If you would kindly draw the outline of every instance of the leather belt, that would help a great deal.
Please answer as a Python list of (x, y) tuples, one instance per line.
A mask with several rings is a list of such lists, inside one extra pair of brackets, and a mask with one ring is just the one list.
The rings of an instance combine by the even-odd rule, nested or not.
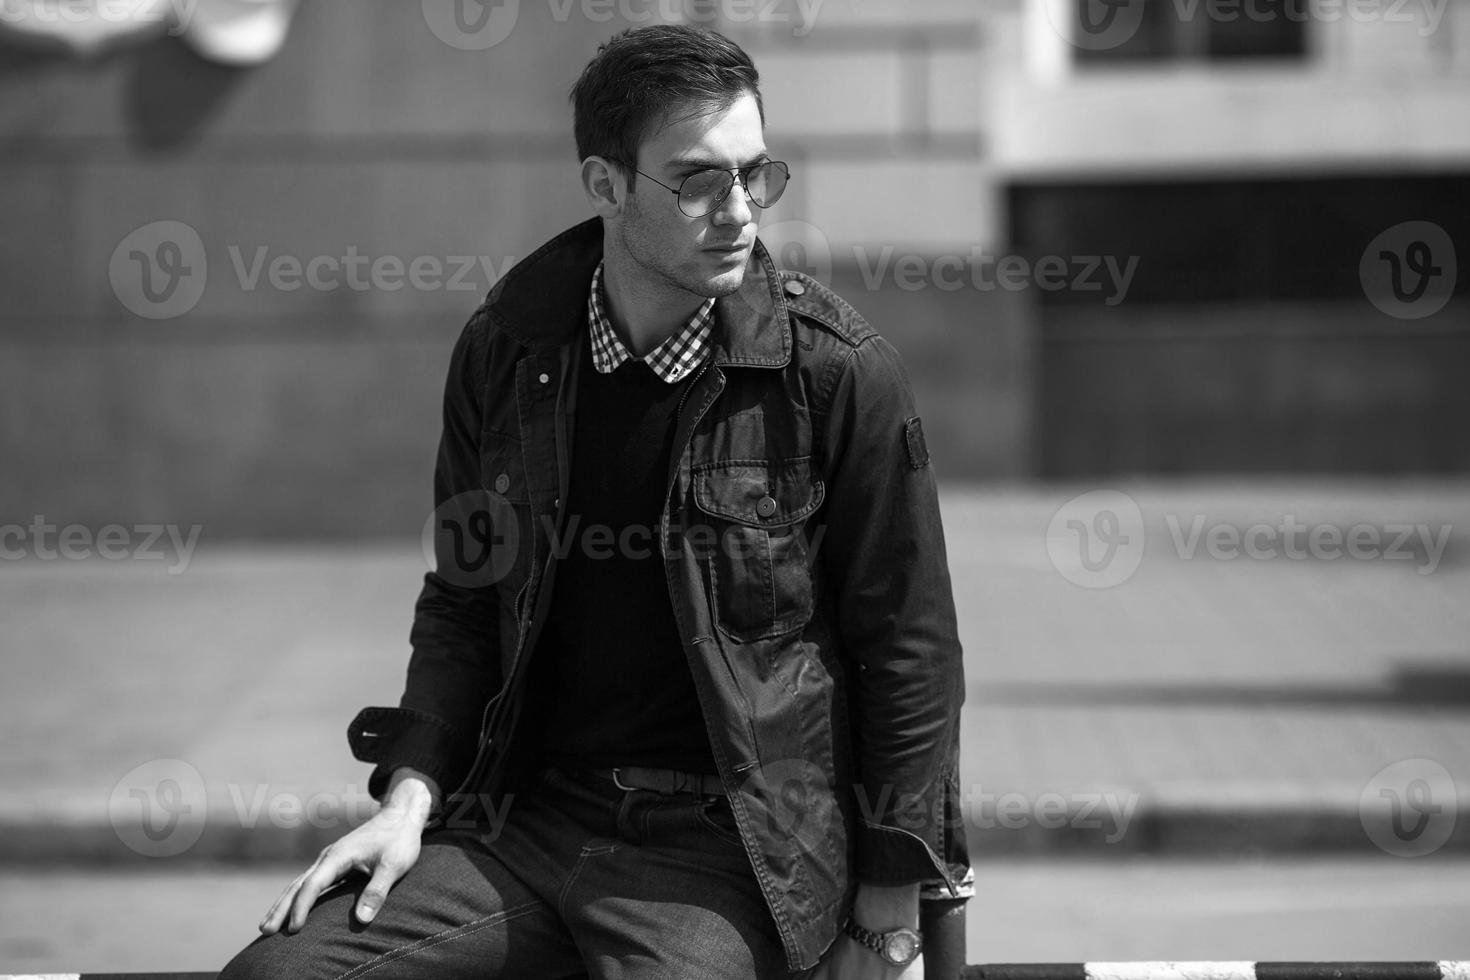
[(725, 796), (723, 784), (719, 776), (673, 770), (642, 767), (621, 767), (619, 768), (594, 770), (597, 774), (611, 780), (622, 790), (642, 789), (655, 791), (668, 795), (684, 793), (706, 796)]

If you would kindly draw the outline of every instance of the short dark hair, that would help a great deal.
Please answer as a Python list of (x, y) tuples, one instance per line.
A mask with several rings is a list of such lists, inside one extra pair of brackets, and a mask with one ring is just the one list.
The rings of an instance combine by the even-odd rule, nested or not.
[(579, 161), (596, 155), (636, 167), (638, 147), (651, 123), (678, 121), (668, 114), (679, 110), (687, 118), (727, 109), (747, 92), (755, 96), (763, 126), (764, 118), (755, 66), (745, 51), (720, 33), (677, 24), (664, 24), (623, 31), (602, 44), (569, 93), (574, 107), (574, 133)]

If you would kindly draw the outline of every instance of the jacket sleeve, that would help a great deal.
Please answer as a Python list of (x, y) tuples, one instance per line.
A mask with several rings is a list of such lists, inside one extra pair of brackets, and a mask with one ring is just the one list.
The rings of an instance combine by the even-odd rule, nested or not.
[[(454, 567), (449, 535), (435, 534), (436, 570), (427, 573), (416, 606), (410, 641), (412, 647), (405, 689), (397, 708), (369, 707), (362, 710), (349, 726), (349, 741), (356, 759), (377, 764), (369, 779), (368, 793), (381, 800), (393, 770), (408, 765), (433, 778), (446, 796), (455, 790), (470, 768), (477, 748), (483, 708), (499, 686), (498, 599), (494, 584), (477, 586), (459, 576), (440, 574)], [(483, 493), (478, 467), (487, 326), (479, 315), (466, 326), (452, 352), (443, 401), (443, 426), (434, 476), (435, 521), (447, 512), (464, 513), (463, 502)]]
[(863, 883), (890, 885), (941, 880), (953, 895), (968, 866), (958, 795), (958, 729), (964, 690), (962, 657), (935, 480), (911, 388), (897, 352), (881, 335), (869, 334), (848, 354), (835, 381), (824, 431), (827, 481), (827, 530), (821, 548), (823, 569), (834, 594), (841, 653), (850, 684), (858, 819), (855, 877)]

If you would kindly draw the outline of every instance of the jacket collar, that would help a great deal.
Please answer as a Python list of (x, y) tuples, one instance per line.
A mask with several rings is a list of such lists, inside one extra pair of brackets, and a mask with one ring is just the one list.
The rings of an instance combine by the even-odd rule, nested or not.
[[(485, 304), (487, 314), (498, 326), (528, 348), (543, 350), (569, 345), (587, 328), (587, 295), (593, 273), (603, 254), (602, 219), (594, 217), (561, 233), (511, 269), (492, 289)], [(756, 239), (740, 290), (716, 300), (714, 328), (710, 340), (715, 364), (779, 367), (790, 362), (792, 335), (777, 271), (760, 239)]]

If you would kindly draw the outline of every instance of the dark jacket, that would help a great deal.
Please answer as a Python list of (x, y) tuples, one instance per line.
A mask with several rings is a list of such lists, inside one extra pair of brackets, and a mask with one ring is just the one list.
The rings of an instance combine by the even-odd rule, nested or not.
[[(711, 353), (682, 399), (660, 528), (670, 595), (717, 764), (750, 858), (795, 970), (812, 966), (836, 936), (856, 883), (942, 882), (952, 893), (968, 868), (957, 780), (962, 660), (934, 475), (908, 381), (894, 348), (841, 299), (805, 274), (777, 270), (757, 242), (741, 289), (717, 301)], [(604, 242), (601, 221), (594, 218), (559, 235), (506, 274), (471, 318), (452, 353), (435, 481), (436, 506), (446, 513), (465, 500), (485, 501), (500, 538), (490, 582), (445, 573), (456, 559), (443, 535), (417, 605), (406, 689), (399, 708), (364, 708), (348, 731), (356, 757), (376, 764), (368, 790), (380, 798), (393, 768), (409, 764), (438, 780), (449, 820), (472, 813), (477, 800), (499, 801), (514, 785), (517, 725), (526, 700), (527, 659), (546, 620), (556, 568), (551, 528), (561, 529), (568, 484), (577, 376), (588, 338), (587, 290)]]

